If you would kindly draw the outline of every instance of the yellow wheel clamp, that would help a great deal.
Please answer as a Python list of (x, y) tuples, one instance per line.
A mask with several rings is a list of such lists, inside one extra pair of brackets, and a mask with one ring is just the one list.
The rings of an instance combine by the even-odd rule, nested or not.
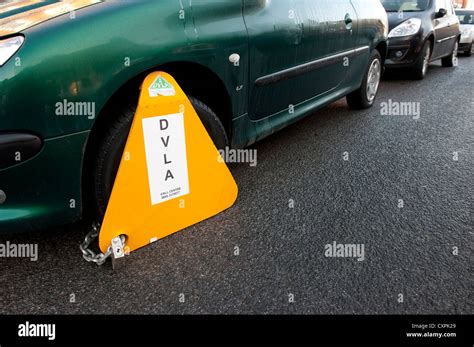
[(121, 239), (125, 241), (125, 253), (142, 247), (213, 216), (232, 206), (237, 199), (238, 188), (227, 166), (223, 160), (189, 100), (172, 76), (163, 72), (155, 72), (147, 76), (142, 86), (140, 98), (99, 235), (99, 245), (102, 252), (106, 253), (112, 243), (112, 254), (121, 258), (120, 249), (113, 250), (114, 243)]

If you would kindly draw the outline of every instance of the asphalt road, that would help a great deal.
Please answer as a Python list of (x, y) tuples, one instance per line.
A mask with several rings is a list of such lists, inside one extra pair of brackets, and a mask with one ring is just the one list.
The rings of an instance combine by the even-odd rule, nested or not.
[[(26, 259), (0, 258), (0, 313), (41, 314), (75, 313), (158, 314), (206, 313), (403, 314), (473, 314), (472, 285), (473, 228), (472, 224), (474, 115), (474, 59), (461, 57), (457, 70), (441, 68), (439, 63), (433, 64), (425, 81), (411, 81), (396, 73), (384, 81), (375, 107), (369, 111), (350, 112), (344, 99), (253, 146), (258, 151), (258, 165), (254, 168), (244, 165), (232, 165), (231, 169), (240, 188), (240, 195), (234, 207), (212, 219), (162, 240), (127, 257), (120, 271), (112, 272), (110, 264), (100, 268), (83, 260), (78, 248), (87, 230), (79, 225), (42, 233), (0, 236), (0, 242), (39, 243), (39, 258), (36, 263)], [(365, 260), (325, 257), (325, 245), (334, 242), (345, 244), (364, 244)], [(382, 115), (380, 104), (389, 100), (401, 102), (420, 102), (420, 117)], [(403, 208), (399, 208), (399, 199), (403, 199)], [(234, 255), (236, 245), (241, 254)], [(294, 302), (290, 303), (290, 294), (294, 294)]]

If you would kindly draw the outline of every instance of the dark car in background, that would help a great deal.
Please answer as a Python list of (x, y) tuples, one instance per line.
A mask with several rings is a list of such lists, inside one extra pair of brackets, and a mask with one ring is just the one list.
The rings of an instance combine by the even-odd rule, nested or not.
[(456, 67), (458, 45), (461, 32), (458, 18), (455, 13), (451, 0), (380, 0), (388, 13), (390, 31), (389, 36), (389, 49), (386, 64), (386, 69), (401, 68), (411, 68), (416, 79), (423, 79), (426, 75), (429, 63), (441, 59), (443, 67)]
[(461, 37), (459, 45), (458, 52), (463, 52), (465, 55), (470, 56), (472, 55), (472, 50), (474, 39), (474, 10), (459, 9), (455, 11), (457, 15), (461, 25)]

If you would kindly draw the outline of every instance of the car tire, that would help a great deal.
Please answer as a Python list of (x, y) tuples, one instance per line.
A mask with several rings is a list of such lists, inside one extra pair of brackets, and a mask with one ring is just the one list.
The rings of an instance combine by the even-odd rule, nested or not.
[(381, 55), (377, 50), (373, 50), (370, 57), (369, 63), (367, 67), (361, 87), (357, 90), (353, 92), (346, 97), (349, 108), (358, 110), (370, 108), (374, 105), (383, 72), (383, 67)]
[(466, 56), (469, 57), (472, 55), (472, 49), (473, 45), (471, 44), (468, 48), (468, 49), (465, 53)]
[(448, 56), (444, 58), (442, 58), (442, 66), (445, 67), (452, 67), (456, 66), (455, 60), (456, 61), (457, 60), (458, 44), (458, 43), (457, 39), (454, 45), (452, 53)]
[[(136, 106), (132, 102), (127, 105), (119, 105), (112, 110), (115, 115), (107, 115), (115, 117), (103, 138), (98, 148), (97, 156), (94, 167), (94, 186), (95, 196), (99, 218), (103, 218), (122, 157), (135, 112)], [(228, 138), (224, 126), (215, 113), (206, 105), (194, 97), (189, 96), (190, 101), (197, 113), (210, 136), (218, 149), (223, 149), (229, 145)]]
[(415, 80), (422, 80), (425, 78), (428, 71), (429, 64), (431, 56), (431, 43), (430, 41), (426, 41), (423, 46), (418, 59), (414, 67), (414, 73), (413, 75)]

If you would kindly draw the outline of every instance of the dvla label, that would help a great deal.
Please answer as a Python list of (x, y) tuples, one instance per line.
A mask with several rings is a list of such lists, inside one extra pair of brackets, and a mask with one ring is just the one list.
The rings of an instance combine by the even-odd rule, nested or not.
[(150, 192), (152, 205), (156, 205), (164, 202), (173, 199), (189, 194), (189, 182), (187, 162), (186, 144), (183, 113), (169, 115), (142, 119)]
[(174, 96), (176, 93), (174, 88), (165, 78), (160, 75), (157, 76), (157, 77), (149, 88), (149, 95), (152, 97), (156, 97), (160, 95), (163, 96)]

